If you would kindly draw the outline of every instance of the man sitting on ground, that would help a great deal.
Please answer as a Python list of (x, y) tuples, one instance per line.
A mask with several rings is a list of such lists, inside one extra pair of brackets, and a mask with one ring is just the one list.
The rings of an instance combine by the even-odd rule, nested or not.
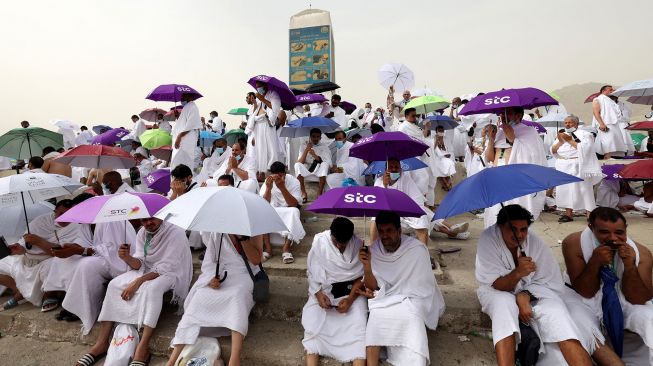
[(115, 171), (109, 171), (102, 176), (102, 186), (96, 182), (93, 186), (94, 192), (98, 195), (103, 195), (118, 194), (126, 192), (136, 192), (133, 188), (123, 181), (121, 176), (119, 172)]
[(427, 365), (430, 359), (426, 328), (436, 330), (439, 318), (445, 310), (444, 300), (432, 272), (427, 248), (417, 240), (402, 234), (400, 218), (395, 212), (382, 211), (376, 217), (376, 224), (379, 238), (368, 248), (361, 248), (358, 256), (364, 267), (365, 296), (369, 298), (369, 317), (366, 330), (367, 364), (373, 366), (379, 365), (380, 347), (386, 347), (389, 363), (396, 365)]
[[(282, 250), (282, 257), (283, 263), (289, 264), (294, 262), (291, 250), (292, 245), (301, 241), (306, 234), (301, 221), (299, 208), (300, 208), (301, 193), (299, 181), (291, 175), (286, 173), (286, 168), (284, 164), (277, 161), (270, 166), (270, 174), (266, 179), (260, 193), (275, 209), (283, 221), (288, 230), (279, 233), (284, 237), (284, 242)], [(264, 244), (263, 261), (269, 259), (272, 253), (269, 233), (264, 236)]]
[[(557, 343), (564, 359), (558, 359), (557, 365), (566, 363), (570, 365), (591, 365), (589, 354), (583, 347), (578, 329), (574, 321), (561, 297), (565, 288), (560, 272), (559, 267), (546, 243), (528, 229), (534, 218), (527, 210), (518, 205), (508, 205), (500, 210), (495, 224), (486, 229), (480, 236), (477, 248), (476, 265), (476, 278), (480, 285), (477, 294), (483, 310), (492, 319), (492, 332), (498, 366), (515, 366), (515, 346), (525, 339), (520, 328), (520, 322), (533, 328), (539, 337), (535, 342), (541, 341), (544, 345)], [(546, 352), (542, 356), (554, 356), (558, 352), (548, 345)]]
[(346, 133), (339, 129), (335, 133), (335, 145), (336, 149), (335, 156), (335, 164), (329, 168), (329, 174), (326, 179), (329, 188), (333, 188), (342, 187), (347, 181), (356, 185), (364, 185), (364, 176), (362, 174), (366, 167), (365, 163), (361, 159), (349, 156), (349, 151), (353, 144), (353, 143), (346, 140)]
[(247, 146), (245, 142), (239, 141), (232, 145), (232, 152), (230, 157), (224, 161), (220, 168), (214, 173), (214, 176), (220, 176), (224, 174), (228, 174), (233, 176), (236, 187), (254, 193), (258, 193), (258, 183), (256, 180), (256, 168), (255, 159), (247, 152), (246, 148)]
[(305, 142), (300, 149), (301, 153), (295, 165), (295, 173), (300, 183), (302, 199), (303, 204), (307, 202), (307, 195), (305, 185), (305, 178), (311, 177), (318, 178), (319, 181), (317, 197), (323, 193), (326, 182), (326, 177), (328, 174), (331, 163), (331, 152), (326, 143), (321, 142), (322, 132), (319, 128), (313, 128), (310, 132), (310, 136), (309, 141)]

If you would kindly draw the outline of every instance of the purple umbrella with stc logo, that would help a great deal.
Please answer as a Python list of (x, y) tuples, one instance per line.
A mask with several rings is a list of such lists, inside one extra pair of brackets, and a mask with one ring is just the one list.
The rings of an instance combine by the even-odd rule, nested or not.
[(114, 128), (96, 136), (91, 140), (91, 145), (99, 145), (112, 146), (130, 133), (128, 130), (121, 128)]
[(167, 194), (169, 192), (171, 184), (171, 172), (169, 168), (165, 168), (163, 169), (159, 169), (143, 177), (143, 181), (148, 188)]
[(403, 217), (420, 217), (426, 213), (407, 195), (399, 190), (377, 187), (352, 186), (350, 187), (334, 188), (319, 196), (306, 210), (319, 213), (340, 215), (350, 217), (363, 217), (374, 216), (383, 211), (392, 211)]
[(188, 94), (192, 97), (192, 101), (202, 97), (202, 95), (190, 86), (181, 84), (164, 84), (157, 87), (148, 94), (145, 99), (156, 101), (180, 102), (182, 95)]
[(279, 95), (281, 102), (282, 108), (287, 110), (294, 108), (295, 104), (296, 98), (294, 94), (286, 84), (277, 78), (265, 75), (258, 75), (249, 79), (247, 83), (256, 89), (257, 88), (256, 83), (258, 82), (263, 84), (267, 86), (268, 90), (275, 91)]
[(525, 109), (529, 109), (542, 106), (553, 105), (558, 105), (559, 103), (547, 93), (537, 88), (527, 88), (505, 89), (477, 96), (468, 102), (459, 113), (461, 115), (467, 115), (491, 113), (502, 113), (506, 108), (515, 107), (521, 107)]
[(171, 201), (162, 195), (151, 193), (129, 192), (126, 193), (98, 196), (87, 199), (72, 208), (62, 215), (57, 218), (56, 222), (73, 222), (78, 223), (91, 224), (129, 220), (153, 217), (156, 213)]
[(619, 174), (621, 170), (625, 167), (625, 164), (612, 164), (610, 165), (602, 165), (601, 168), (602, 172), (604, 175), (604, 179), (609, 180), (619, 180), (624, 178)]
[(346, 114), (350, 114), (354, 112), (356, 110), (357, 106), (354, 104), (350, 102), (344, 101), (342, 101), (339, 106), (344, 110)]
[(326, 102), (328, 101), (323, 95), (319, 94), (304, 94), (296, 96), (295, 100), (295, 105), (299, 106), (308, 105), (306, 104), (320, 103)]
[(369, 161), (386, 161), (390, 158), (402, 160), (413, 157), (421, 156), (428, 149), (428, 145), (409, 136), (402, 132), (379, 132), (369, 137), (363, 138), (356, 143), (350, 150), (350, 156)]

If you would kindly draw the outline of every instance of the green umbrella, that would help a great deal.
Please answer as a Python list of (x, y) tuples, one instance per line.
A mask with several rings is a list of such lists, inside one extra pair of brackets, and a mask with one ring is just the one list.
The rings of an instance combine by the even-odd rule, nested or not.
[(20, 159), (28, 159), (34, 156), (40, 156), (42, 152), (43, 148), (50, 146), (55, 149), (59, 149), (63, 147), (63, 135), (46, 129), (35, 127), (19, 128), (13, 129), (0, 137), (0, 156), (5, 156)]
[(408, 103), (404, 106), (404, 111), (409, 108), (415, 108), (418, 115), (419, 114), (426, 114), (438, 110), (447, 108), (449, 106), (450, 102), (440, 96), (427, 95), (413, 99)]
[(227, 114), (234, 115), (245, 115), (248, 113), (249, 109), (247, 108), (234, 108), (227, 112)]
[(552, 91), (548, 92), (549, 95), (557, 101), (560, 101), (560, 96), (556, 93)]
[(238, 139), (243, 138), (247, 138), (247, 136), (244, 131), (238, 128), (229, 131), (222, 137), (226, 139), (229, 146), (233, 145)]
[(641, 133), (633, 133), (630, 135), (636, 150), (639, 151), (642, 141), (642, 140), (647, 136)]
[(152, 129), (142, 133), (139, 138), (140, 142), (144, 148), (149, 149), (156, 149), (165, 146), (172, 146), (172, 138), (170, 133), (164, 130), (158, 129)]

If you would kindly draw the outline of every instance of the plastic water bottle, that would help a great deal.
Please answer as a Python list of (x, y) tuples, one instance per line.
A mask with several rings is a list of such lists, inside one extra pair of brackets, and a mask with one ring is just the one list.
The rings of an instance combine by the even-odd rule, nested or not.
[(492, 332), (490, 331), (473, 331), (469, 333), (469, 335), (482, 338), (493, 340)]

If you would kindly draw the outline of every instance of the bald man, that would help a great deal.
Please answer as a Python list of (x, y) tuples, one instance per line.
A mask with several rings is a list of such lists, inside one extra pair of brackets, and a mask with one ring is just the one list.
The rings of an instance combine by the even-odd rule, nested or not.
[(96, 183), (94, 187), (95, 194), (101, 195), (118, 194), (126, 192), (134, 192), (134, 189), (127, 184), (123, 182), (121, 175), (116, 171), (112, 171), (105, 173), (102, 179), (102, 186)]

